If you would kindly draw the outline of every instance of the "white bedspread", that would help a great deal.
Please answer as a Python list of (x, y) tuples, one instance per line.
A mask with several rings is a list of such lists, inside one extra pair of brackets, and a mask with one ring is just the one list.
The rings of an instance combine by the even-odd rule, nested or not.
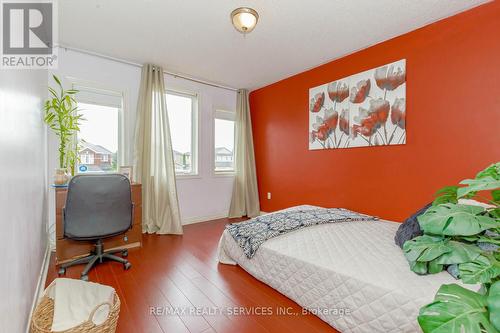
[[(421, 332), (416, 319), (420, 307), (431, 302), (441, 284), (459, 283), (446, 272), (421, 277), (411, 271), (401, 249), (394, 244), (394, 235), (400, 224), (386, 221), (365, 221), (318, 225), (291, 232), (269, 240), (262, 244), (252, 259), (248, 259), (229, 233), (225, 230), (219, 244), (219, 262), (227, 264), (237, 264), (258, 279), (274, 288), (307, 309), (318, 310), (330, 309), (330, 311), (316, 314), (323, 320), (341, 332)], [(346, 309), (350, 312), (342, 317), (335, 309), (339, 311)]]

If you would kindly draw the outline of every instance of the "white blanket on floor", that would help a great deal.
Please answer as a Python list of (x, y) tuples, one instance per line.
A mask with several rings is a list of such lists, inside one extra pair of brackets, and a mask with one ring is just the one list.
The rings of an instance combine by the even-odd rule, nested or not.
[[(54, 315), (51, 331), (64, 331), (79, 325), (88, 320), (91, 313), (98, 305), (106, 302), (113, 304), (115, 292), (114, 288), (107, 286), (95, 283), (72, 279), (63, 278), (59, 278), (54, 280), (47, 289), (47, 296), (54, 300)], [(96, 325), (102, 324), (108, 317), (110, 306), (104, 305), (97, 309), (92, 319)]]
[[(453, 283), (462, 284), (445, 272), (433, 275), (419, 276), (411, 271), (401, 249), (394, 244), (394, 236), (399, 224), (385, 221), (361, 221), (311, 226), (269, 240), (262, 244), (252, 259), (248, 259), (229, 232), (224, 231), (219, 244), (219, 262), (227, 264), (237, 264), (252, 275), (293, 300), (303, 307), (311, 310), (322, 319), (343, 333), (402, 333), (412, 333), (419, 332), (420, 328), (416, 320), (420, 307), (431, 302), (440, 285)], [(478, 289), (474, 286), (464, 285), (469, 288)], [(343, 316), (342, 310), (350, 310)]]

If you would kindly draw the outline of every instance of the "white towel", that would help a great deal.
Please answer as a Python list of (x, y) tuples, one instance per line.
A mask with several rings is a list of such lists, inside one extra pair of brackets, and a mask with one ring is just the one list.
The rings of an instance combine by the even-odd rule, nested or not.
[[(114, 288), (96, 283), (64, 278), (56, 278), (47, 289), (47, 295), (54, 300), (54, 314), (52, 327), (52, 331), (64, 331), (79, 325), (88, 320), (91, 313), (97, 305), (106, 302), (113, 304), (115, 291)], [(93, 317), (93, 322), (97, 325), (102, 324), (108, 317), (110, 309), (108, 305), (102, 305), (95, 313)]]

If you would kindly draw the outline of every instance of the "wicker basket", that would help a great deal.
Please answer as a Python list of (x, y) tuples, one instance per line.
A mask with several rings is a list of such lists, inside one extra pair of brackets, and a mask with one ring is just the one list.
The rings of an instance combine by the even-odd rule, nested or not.
[[(114, 304), (106, 302), (96, 306), (90, 314), (88, 320), (73, 328), (62, 331), (58, 331), (58, 333), (115, 333), (120, 309), (120, 301), (118, 296), (115, 292), (114, 300)], [(46, 295), (44, 295), (34, 311), (30, 327), (30, 333), (56, 333), (51, 330), (54, 310), (54, 301)], [(105, 305), (109, 306), (110, 310), (108, 317), (105, 322), (99, 325), (94, 324), (92, 320), (95, 313), (100, 307)]]

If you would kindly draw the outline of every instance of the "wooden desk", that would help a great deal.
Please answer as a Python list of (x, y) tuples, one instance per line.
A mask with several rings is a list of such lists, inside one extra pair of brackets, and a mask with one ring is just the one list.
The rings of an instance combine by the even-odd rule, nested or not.
[[(95, 241), (75, 241), (63, 237), (63, 218), (62, 211), (66, 202), (67, 192), (67, 188), (55, 188), (56, 216), (56, 265), (64, 263), (79, 257), (88, 255), (94, 248)], [(141, 184), (131, 184), (132, 200), (134, 205), (133, 227), (123, 234), (107, 238), (103, 240), (104, 246), (104, 250), (109, 250), (115, 248), (127, 248), (140, 247), (142, 239), (142, 189)]]

